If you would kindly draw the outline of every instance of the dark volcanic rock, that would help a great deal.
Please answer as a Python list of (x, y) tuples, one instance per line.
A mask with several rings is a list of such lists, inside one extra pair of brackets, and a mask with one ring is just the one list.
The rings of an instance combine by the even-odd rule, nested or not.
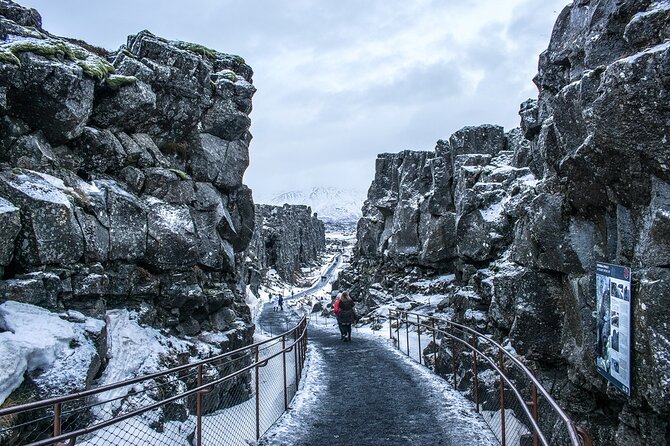
[[(57, 144), (65, 142), (81, 134), (92, 112), (94, 93), (94, 80), (83, 75), (82, 68), (74, 62), (50, 60), (43, 56), (28, 52), (21, 52), (18, 57), (22, 68), (0, 72), (0, 84), (7, 88), (7, 113), (31, 123), (35, 129), (41, 129), (50, 142)], [(35, 45), (48, 44), (36, 39)], [(62, 100), (68, 98), (67, 102)]]
[(317, 218), (316, 214), (312, 215), (310, 207), (301, 205), (293, 205), (275, 206), (258, 204), (256, 208), (256, 228), (250, 245), (246, 252), (256, 270), (265, 270), (269, 268), (274, 268), (280, 276), (292, 284), (300, 271), (300, 267), (316, 260), (319, 253), (325, 249), (325, 231), (324, 224)]
[[(412, 280), (453, 272), (454, 284), (440, 288), (445, 296), (437, 307), (445, 316), (489, 332), (535, 365), (542, 379), (551, 380), (554, 396), (579, 423), (591, 431), (597, 444), (670, 444), (668, 433), (670, 362), (668, 353), (667, 294), (670, 260), (670, 111), (668, 99), (670, 92), (670, 4), (645, 0), (581, 0), (568, 5), (558, 17), (548, 49), (540, 55), (536, 84), (540, 94), (520, 105), (521, 128), (505, 133), (496, 126), (468, 127), (437, 143), (435, 151), (378, 155), (375, 175), (359, 226), (352, 268), (340, 273), (340, 285), (351, 290), (356, 299), (373, 306), (386, 303), (389, 295), (415, 292)], [(595, 370), (595, 262), (627, 265), (633, 268), (633, 395), (629, 398), (609, 388)]]
[(0, 173), (0, 193), (15, 205), (20, 207), (22, 212), (22, 227), (17, 254), (18, 260), (26, 267), (45, 264), (71, 264), (76, 262), (82, 257), (84, 245), (82, 233), (75, 216), (74, 207), (63, 190), (57, 186), (63, 183), (54, 177), (29, 171), (16, 171), (6, 170)]
[[(254, 93), (251, 68), (239, 57), (214, 51), (197, 44), (167, 40), (144, 31), (128, 38), (127, 45), (112, 53), (77, 40), (57, 37), (42, 29), (40, 14), (7, 0), (0, 0), (0, 225), (0, 303), (13, 300), (45, 307), (64, 314), (74, 309), (103, 320), (111, 309), (126, 308), (141, 312), (141, 321), (180, 336), (199, 336), (204, 331), (226, 330), (227, 342), (211, 341), (213, 352), (250, 343), (253, 329), (250, 312), (245, 303), (247, 268), (241, 255), (251, 242), (255, 221), (252, 191), (241, 182), (249, 161), (251, 100)], [(104, 349), (91, 366), (92, 376), (107, 363)], [(56, 379), (49, 393), (60, 385)]]

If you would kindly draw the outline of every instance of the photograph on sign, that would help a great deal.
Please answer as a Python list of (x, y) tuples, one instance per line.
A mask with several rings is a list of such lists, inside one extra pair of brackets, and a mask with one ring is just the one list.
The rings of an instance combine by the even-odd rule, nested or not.
[(630, 396), (631, 386), (631, 268), (622, 266), (598, 263), (596, 275), (596, 367), (598, 372), (626, 394)]

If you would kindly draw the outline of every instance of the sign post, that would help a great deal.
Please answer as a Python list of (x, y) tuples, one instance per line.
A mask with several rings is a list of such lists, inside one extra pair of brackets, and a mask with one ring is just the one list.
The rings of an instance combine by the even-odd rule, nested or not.
[(630, 397), (631, 391), (631, 368), (632, 333), (631, 326), (632, 321), (631, 300), (632, 291), (631, 282), (631, 268), (603, 263), (597, 263), (596, 280), (596, 299), (597, 305), (596, 312), (597, 322), (596, 365), (597, 371), (616, 387)]

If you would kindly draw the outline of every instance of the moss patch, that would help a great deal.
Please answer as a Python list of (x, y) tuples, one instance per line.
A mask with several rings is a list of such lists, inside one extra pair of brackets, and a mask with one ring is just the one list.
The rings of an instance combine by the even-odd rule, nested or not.
[(130, 76), (118, 75), (110, 74), (105, 80), (108, 87), (114, 90), (118, 90), (123, 87), (136, 83), (139, 80), (134, 76)]
[(13, 64), (18, 66), (22, 66), (21, 65), (20, 61), (17, 56), (10, 51), (3, 48), (0, 48), (0, 63), (9, 64)]
[(234, 62), (238, 63), (239, 64), (246, 64), (245, 59), (240, 56), (236, 55), (235, 54), (232, 58)]
[(75, 60), (76, 56), (73, 48), (69, 46), (64, 42), (56, 40), (37, 41), (31, 40), (8, 43), (2, 50), (10, 52), (16, 56), (21, 53), (29, 52), (51, 59), (55, 59), (60, 56), (60, 57), (71, 60)]
[(79, 60), (77, 63), (83, 70), (86, 75), (92, 78), (100, 80), (104, 80), (111, 74), (115, 71), (114, 66), (106, 60), (96, 57), (90, 57), (83, 60)]
[(223, 78), (229, 80), (233, 82), (237, 82), (237, 77), (236, 73), (231, 70), (227, 69), (226, 69), (219, 71), (217, 74)]
[(74, 61), (83, 69), (84, 74), (92, 78), (102, 80), (108, 77), (115, 70), (112, 64), (100, 57), (90, 53), (82, 48), (74, 46), (60, 40), (51, 39), (42, 41), (28, 40), (13, 42), (0, 47), (0, 62), (16, 64), (21, 68), (21, 63), (18, 55), (22, 53), (28, 52), (54, 60), (59, 58)]
[(181, 170), (173, 168), (168, 169), (180, 177), (179, 178), (183, 180), (187, 180), (190, 179), (190, 176), (185, 172)]
[(210, 59), (217, 59), (217, 52), (214, 50), (199, 44), (184, 42), (178, 41), (180, 42), (176, 42), (176, 46), (183, 49), (190, 51)]

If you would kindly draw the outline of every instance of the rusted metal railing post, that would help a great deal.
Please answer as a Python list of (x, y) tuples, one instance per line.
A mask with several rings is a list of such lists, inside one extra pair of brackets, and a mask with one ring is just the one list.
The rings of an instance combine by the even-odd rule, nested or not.
[[(457, 349), (456, 342), (454, 338), (455, 334), (451, 337), (450, 341), (451, 347), (451, 358), (453, 378), (453, 384), (455, 390), (457, 387), (457, 372), (456, 355)], [(452, 327), (452, 332), (456, 331)]]
[(294, 362), (295, 374), (296, 392), (297, 392), (299, 381), (300, 371), (301, 367), (299, 363), (300, 361), (300, 357), (301, 353), (299, 351), (302, 347), (299, 341), (298, 336), (299, 331), (294, 331), (293, 335), (294, 345)]
[(473, 371), (474, 389), (473, 387), (474, 398), (476, 405), (476, 412), (479, 413), (479, 400), (478, 377), (478, 367), (477, 360), (478, 360), (476, 351), (477, 347), (477, 338), (473, 333), (472, 338), (472, 343), (473, 349), (472, 353), (473, 355), (472, 359), (473, 363)]
[(409, 320), (408, 315), (409, 314), (405, 313), (406, 337), (407, 355), (410, 356), (410, 352), (409, 335)]
[(581, 442), (581, 446), (593, 446), (592, 438), (591, 437), (589, 433), (584, 429), (580, 427), (576, 426), (574, 426), (574, 428), (578, 435)]
[[(527, 403), (530, 407), (532, 415), (535, 421), (538, 422), (538, 403), (537, 388), (535, 384), (531, 382), (531, 401)], [(533, 446), (539, 446), (539, 437), (537, 431), (534, 430), (533, 435)]]
[(420, 337), (420, 317), (417, 313), (417, 330), (418, 346), (418, 350), (419, 364), (423, 363), (422, 362), (421, 338)]
[(282, 336), (282, 350), (283, 372), (283, 385), (284, 401), (285, 411), (288, 407), (287, 372), (286, 349), (286, 343), (285, 336)]
[(54, 437), (59, 436), (61, 433), (61, 412), (62, 406), (60, 402), (54, 404), (54, 424), (53, 429)]
[[(202, 392), (198, 391), (196, 394), (196, 415), (197, 419), (196, 432), (196, 446), (202, 446)], [(197, 383), (197, 387), (202, 386), (203, 382), (203, 364), (198, 365)]]
[(255, 368), (256, 376), (255, 383), (256, 399), (255, 403), (256, 415), (256, 439), (258, 440), (260, 437), (260, 382), (259, 351), (259, 347), (260, 346), (256, 345), (255, 350), (255, 361), (256, 365)]
[(504, 373), (504, 365), (502, 349), (500, 347), (498, 350), (499, 367), (501, 372), (500, 381), (500, 400), (501, 422), (501, 442), (502, 446), (506, 446), (505, 406), (504, 387), (504, 381), (502, 377), (502, 373)]

